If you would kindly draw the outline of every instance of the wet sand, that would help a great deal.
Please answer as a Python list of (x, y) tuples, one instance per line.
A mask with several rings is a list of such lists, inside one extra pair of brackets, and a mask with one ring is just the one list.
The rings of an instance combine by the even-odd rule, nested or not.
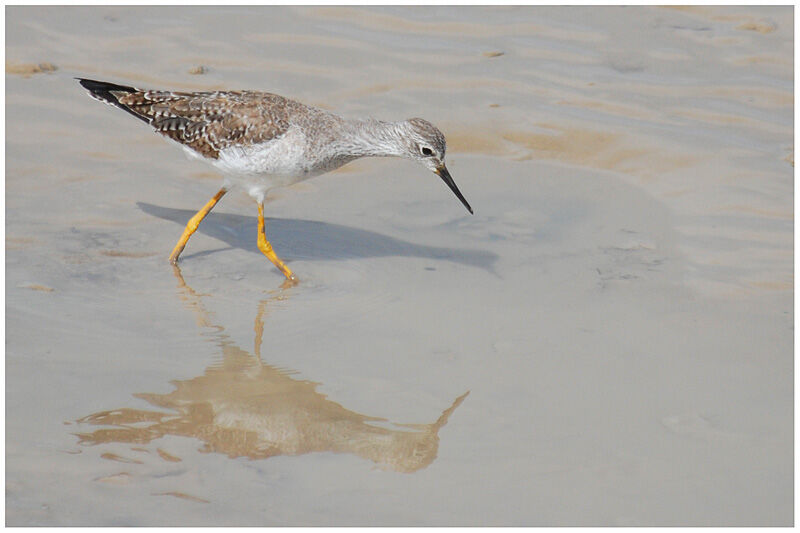
[[(274, 8), (8, 7), (6, 46), (6, 525), (793, 525), (793, 9), (740, 7)], [(165, 261), (186, 222), (218, 189), (217, 174), (127, 115), (87, 98), (74, 75), (154, 88), (268, 90), (348, 115), (395, 120), (419, 115), (438, 125), (448, 137), (448, 167), (476, 214), (470, 217), (437, 177), (405, 160), (369, 159), (269, 195), (267, 235), (302, 283), (281, 290), (282, 276), (256, 249), (256, 205), (243, 194), (228, 194), (189, 242), (178, 270)]]

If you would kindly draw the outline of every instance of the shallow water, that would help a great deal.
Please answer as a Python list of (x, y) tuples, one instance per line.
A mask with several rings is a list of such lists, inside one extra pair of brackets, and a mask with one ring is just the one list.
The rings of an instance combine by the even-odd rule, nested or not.
[[(786, 525), (793, 524), (793, 9), (739, 7), (253, 8), (8, 7), (6, 13), (6, 511), (8, 525)], [(448, 166), (476, 214), (470, 217), (437, 177), (407, 161), (370, 159), (271, 194), (266, 235), (303, 282), (289, 290), (255, 246), (256, 208), (245, 195), (227, 195), (191, 240), (176, 270), (165, 261), (187, 220), (218, 189), (218, 176), (124, 114), (85, 97), (74, 75), (156, 88), (269, 90), (351, 116), (370, 115), (386, 120), (422, 116), (438, 125), (448, 137)]]

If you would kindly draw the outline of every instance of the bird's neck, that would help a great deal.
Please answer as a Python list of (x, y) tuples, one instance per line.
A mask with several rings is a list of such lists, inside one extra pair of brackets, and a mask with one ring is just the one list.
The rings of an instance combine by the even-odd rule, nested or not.
[(370, 119), (346, 121), (343, 125), (346, 133), (339, 140), (339, 150), (350, 155), (354, 158), (367, 157), (402, 156), (404, 152), (402, 141), (403, 135), (403, 122), (387, 122)]

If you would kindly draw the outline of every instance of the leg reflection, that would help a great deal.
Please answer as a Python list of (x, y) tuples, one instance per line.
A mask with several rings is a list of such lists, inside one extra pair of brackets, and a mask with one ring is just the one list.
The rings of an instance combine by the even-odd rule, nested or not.
[(123, 408), (99, 412), (79, 419), (79, 423), (105, 427), (78, 434), (81, 443), (96, 444), (119, 442), (145, 444), (168, 435), (191, 437), (202, 441), (201, 451), (222, 453), (232, 457), (266, 458), (278, 455), (300, 455), (315, 452), (349, 453), (367, 459), (386, 469), (402, 472), (414, 472), (427, 466), (436, 458), (439, 440), (438, 432), (469, 393), (460, 396), (441, 415), (436, 422), (428, 424), (376, 424), (387, 420), (361, 414), (347, 409), (317, 391), (317, 383), (292, 377), (293, 373), (264, 363), (260, 357), (266, 317), (276, 303), (291, 298), (290, 290), (282, 290), (259, 302), (254, 323), (254, 352), (250, 353), (238, 347), (203, 305), (203, 296), (187, 285), (177, 265), (175, 271), (180, 297), (195, 315), (199, 326), (214, 328), (214, 338), (222, 353), (221, 363), (210, 365), (201, 376), (186, 380), (171, 381), (176, 389), (168, 394), (141, 393), (133, 395), (167, 411), (155, 411)]

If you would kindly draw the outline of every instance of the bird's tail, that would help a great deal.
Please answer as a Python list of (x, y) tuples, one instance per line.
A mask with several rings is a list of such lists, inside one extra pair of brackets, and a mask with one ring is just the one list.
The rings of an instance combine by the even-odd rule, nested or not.
[(146, 122), (150, 120), (135, 112), (125, 105), (120, 102), (119, 98), (127, 94), (141, 92), (141, 90), (136, 88), (102, 81), (80, 78), (74, 78), (88, 91), (90, 96), (95, 99), (123, 110)]

